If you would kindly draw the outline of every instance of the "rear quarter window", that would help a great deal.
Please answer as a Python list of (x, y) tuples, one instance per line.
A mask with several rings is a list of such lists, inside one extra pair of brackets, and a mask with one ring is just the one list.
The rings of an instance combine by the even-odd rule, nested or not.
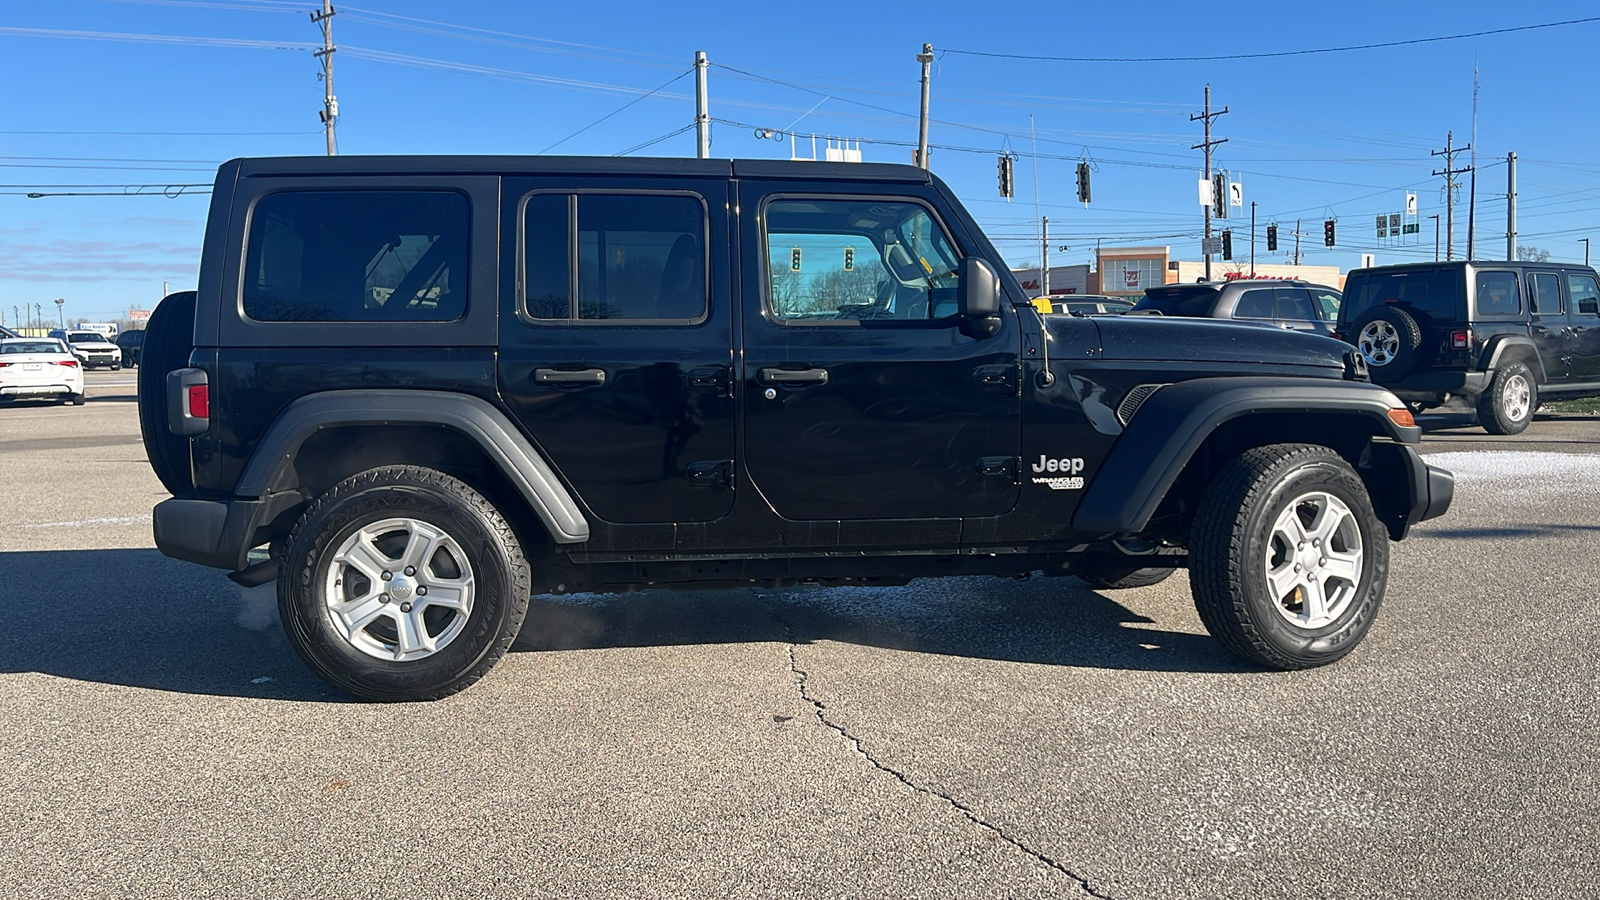
[(265, 322), (390, 322), (449, 321), (461, 318), (466, 309), (470, 204), (464, 195), (451, 191), (345, 191), (287, 191), (263, 196), (251, 211), (242, 289), (242, 308), (249, 319)]

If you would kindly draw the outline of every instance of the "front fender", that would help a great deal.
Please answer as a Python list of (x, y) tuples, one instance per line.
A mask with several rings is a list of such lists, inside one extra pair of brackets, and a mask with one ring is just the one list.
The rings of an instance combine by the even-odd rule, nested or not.
[(1112, 447), (1105, 463), (1089, 485), (1072, 519), (1074, 531), (1103, 534), (1138, 533), (1145, 528), (1164, 497), (1207, 437), (1221, 424), (1242, 416), (1267, 412), (1358, 416), (1377, 435), (1384, 435), (1401, 444), (1414, 444), (1421, 440), (1421, 428), (1398, 424), (1389, 417), (1389, 410), (1406, 408), (1389, 390), (1372, 384), (1330, 379), (1255, 377), (1198, 378), (1162, 387), (1142, 405)]

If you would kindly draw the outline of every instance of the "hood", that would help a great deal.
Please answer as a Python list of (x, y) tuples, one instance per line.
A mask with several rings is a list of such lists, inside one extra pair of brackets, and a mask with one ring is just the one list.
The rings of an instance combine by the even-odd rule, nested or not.
[(1252, 363), (1267, 366), (1305, 366), (1344, 370), (1351, 346), (1331, 338), (1264, 325), (1243, 324), (1220, 320), (1139, 315), (1093, 317), (1101, 335), (1103, 358), (1107, 360), (1135, 360), (1232, 363)]

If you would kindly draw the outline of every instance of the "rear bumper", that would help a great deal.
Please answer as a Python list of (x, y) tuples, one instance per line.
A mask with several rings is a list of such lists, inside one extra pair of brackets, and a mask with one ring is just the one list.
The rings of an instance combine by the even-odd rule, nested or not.
[(1487, 387), (1492, 373), (1476, 371), (1434, 370), (1424, 370), (1407, 376), (1396, 383), (1383, 385), (1403, 400), (1410, 402), (1429, 402), (1438, 400), (1442, 394), (1455, 394), (1475, 396), (1483, 392)]
[(270, 495), (260, 500), (234, 498), (226, 500), (170, 499), (156, 505), (152, 514), (154, 540), (158, 549), (166, 556), (233, 572), (247, 567), (249, 550), (262, 542), (261, 530), (287, 511), (305, 501), (297, 491)]
[(47, 396), (68, 393), (75, 393), (81, 390), (65, 384), (41, 384), (37, 385), (12, 385), (0, 386), (0, 396), (13, 397)]

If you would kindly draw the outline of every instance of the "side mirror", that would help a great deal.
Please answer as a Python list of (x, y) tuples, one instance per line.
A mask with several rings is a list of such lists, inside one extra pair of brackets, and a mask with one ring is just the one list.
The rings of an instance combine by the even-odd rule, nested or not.
[(959, 262), (958, 279), (960, 294), (960, 314), (965, 318), (971, 320), (987, 319), (998, 315), (1000, 310), (1000, 292), (998, 275), (987, 261), (978, 257), (965, 257)]

